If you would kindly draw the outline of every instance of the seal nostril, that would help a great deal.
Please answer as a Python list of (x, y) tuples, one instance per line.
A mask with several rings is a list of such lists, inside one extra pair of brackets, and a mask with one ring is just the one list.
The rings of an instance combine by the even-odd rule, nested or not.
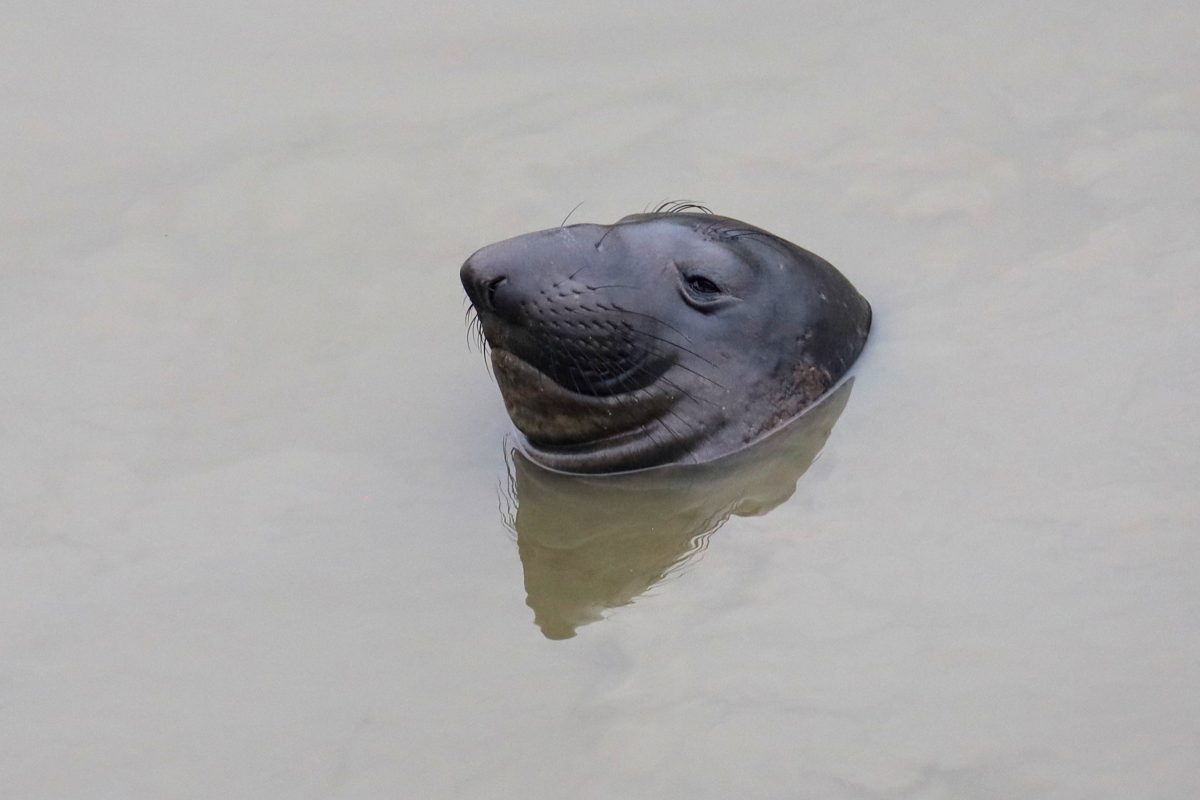
[(495, 301), (496, 293), (499, 287), (508, 280), (504, 276), (487, 281), (483, 287), (483, 302), (489, 308), (495, 310)]

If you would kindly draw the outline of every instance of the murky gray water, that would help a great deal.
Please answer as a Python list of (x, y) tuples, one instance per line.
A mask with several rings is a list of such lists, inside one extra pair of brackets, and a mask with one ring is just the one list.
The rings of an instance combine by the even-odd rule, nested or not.
[[(566, 798), (1191, 798), (1200, 795), (1200, 492), (1200, 270), (1199, 14), (1190, 5), (1005, 4), (896, 6), (659, 4), (646, 8), (560, 3), (510, 7), (281, 4), (9, 9), (0, 32), (0, 371), (0, 795), (15, 798)], [(668, 198), (689, 198), (779, 233), (838, 264), (876, 308), (874, 333), (843, 408), (793, 441), (798, 477), (769, 467), (696, 485), (564, 486), (506, 459), (507, 419), (479, 355), (467, 350), (457, 266), (476, 246), (562, 220), (607, 222)], [(681, 512), (635, 535), (669, 496)], [(599, 536), (570, 538), (579, 517), (610, 526)], [(587, 517), (607, 504), (627, 516)]]

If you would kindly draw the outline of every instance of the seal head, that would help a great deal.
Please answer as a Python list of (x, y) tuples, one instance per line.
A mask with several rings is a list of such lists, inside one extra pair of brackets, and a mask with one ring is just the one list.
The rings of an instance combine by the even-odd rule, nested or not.
[(674, 462), (705, 462), (735, 451), (770, 433), (811, 405), (844, 375), (864, 347), (872, 318), (869, 305), (842, 274), (822, 258), (754, 226), (710, 213), (639, 213), (609, 225), (579, 224), (519, 236), (479, 249), (463, 265), (460, 277), (478, 318), (506, 407), (532, 459), (555, 470), (589, 473), (633, 470)]

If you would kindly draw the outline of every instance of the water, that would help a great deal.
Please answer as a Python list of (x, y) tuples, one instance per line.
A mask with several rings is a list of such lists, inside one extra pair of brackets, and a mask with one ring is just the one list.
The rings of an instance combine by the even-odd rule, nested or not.
[[(0, 200), (0, 548), (0, 787), (6, 797), (906, 798), (1191, 798), (1200, 794), (1200, 607), (1198, 353), (1200, 159), (1198, 12), (1183, 4), (1104, 8), (1091, 3), (887, 6), (658, 4), (648, 8), (555, 2), (527, 8), (262, 3), (9, 10), (1, 37)], [(562, 220), (606, 222), (669, 198), (694, 199), (789, 238), (836, 263), (875, 306), (875, 331), (822, 453), (794, 486), (767, 489), (759, 510), (718, 496), (689, 523), (712, 534), (599, 548), (580, 562), (599, 586), (538, 569), (537, 535), (521, 537), (508, 491), (507, 419), (479, 355), (468, 351), (457, 267), (479, 245)], [(600, 570), (642, 547), (624, 584)]]

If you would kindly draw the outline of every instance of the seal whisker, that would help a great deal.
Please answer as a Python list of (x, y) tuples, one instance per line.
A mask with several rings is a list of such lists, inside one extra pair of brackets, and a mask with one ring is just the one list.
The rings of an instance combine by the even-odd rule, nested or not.
[(481, 348), (481, 353), (485, 366), (485, 370), (490, 378), (494, 379), (492, 363), (489, 352), (486, 347)]
[[(709, 382), (723, 390), (727, 390), (727, 387), (708, 376), (689, 367), (679, 362), (675, 362), (674, 366), (678, 367), (700, 378)], [(713, 405), (717, 406), (718, 404), (714, 403)]]
[(577, 393), (595, 396), (599, 395), (594, 384), (590, 380), (587, 374), (588, 370), (579, 362), (574, 353), (561, 344), (555, 343), (547, 343), (551, 349), (565, 357), (576, 367), (576, 371), (578, 375), (583, 381), (587, 389), (586, 392), (580, 387), (576, 378), (576, 374), (568, 370), (567, 372)]
[[(667, 413), (674, 417), (685, 425), (694, 435), (698, 435), (702, 433), (702, 429), (698, 429), (695, 425), (680, 415), (672, 408), (668, 408)], [(682, 449), (687, 449), (687, 443), (684, 439), (674, 432), (672, 428), (667, 425), (664, 418), (661, 416), (656, 420), (672, 434)]]
[(656, 447), (660, 447), (661, 445), (657, 439), (652, 435), (652, 430), (646, 423), (642, 423), (639, 427), (654, 444)]
[[(552, 346), (555, 351), (569, 360), (575, 366), (580, 377), (583, 377), (585, 384), (588, 384), (583, 368), (570, 352), (565, 347), (559, 346)], [(576, 379), (576, 372), (567, 369), (566, 373), (570, 379), (576, 392), (580, 394), (585, 394), (583, 389)], [(590, 394), (594, 394), (594, 390), (589, 383), (589, 388), (586, 394)]]
[[(684, 389), (663, 376), (646, 368), (645, 359), (626, 368), (611, 358), (593, 352), (589, 353), (589, 360), (586, 366), (579, 360), (580, 353), (568, 345), (572, 340), (543, 340), (540, 345), (575, 367), (575, 370), (567, 370), (565, 377), (577, 393), (598, 396), (602, 394), (588, 375), (596, 375), (602, 380), (615, 382), (627, 394), (645, 393), (648, 398), (653, 397), (643, 389), (631, 386), (629, 376), (640, 372), (645, 374), (652, 380), (662, 380), (681, 393), (700, 403), (700, 401)], [(652, 348), (639, 347), (648, 357), (662, 358), (661, 352)], [(580, 380), (584, 386), (580, 387)]]
[[(659, 423), (668, 433), (679, 448), (686, 448), (686, 444), (682, 438), (669, 426), (663, 420), (660, 415), (653, 420)], [(650, 393), (643, 389), (632, 389), (627, 392), (636, 396), (640, 392), (650, 398)], [(623, 388), (628, 389), (628, 385), (622, 377), (618, 376), (616, 380)], [(649, 436), (649, 432), (643, 424), (643, 428)], [(672, 409), (668, 408), (668, 413), (674, 413)]]
[(566, 223), (579, 207), (581, 207), (585, 201), (581, 201), (573, 207), (560, 224), (559, 228), (565, 227)]
[(705, 214), (711, 215), (713, 212), (706, 206), (691, 201), (683, 200), (676, 201), (668, 201), (661, 204), (649, 213), (667, 215), (683, 213), (692, 210)]
[(467, 345), (469, 350), (477, 350), (482, 355), (488, 376), (493, 378), (489, 348), (482, 321), (474, 306), (469, 306), (465, 315), (467, 319)]
[(654, 420), (665, 429), (681, 450), (686, 447), (684, 440), (677, 434), (673, 430), (665, 421), (661, 415)]
[[(719, 409), (720, 405), (708, 399), (697, 397), (676, 383), (672, 381), (664, 375), (660, 375), (656, 378), (684, 395), (696, 403), (707, 403)], [(652, 355), (661, 356), (661, 353), (652, 350)], [(641, 364), (637, 368), (644, 370), (650, 374)], [(677, 362), (675, 366), (680, 366)], [(702, 375), (698, 377), (706, 377)]]
[(474, 350), (477, 348), (482, 352), (486, 352), (486, 339), (484, 335), (482, 323), (474, 306), (469, 306), (464, 315), (464, 322), (467, 327), (467, 343), (469, 349)]
[[(615, 223), (612, 225), (610, 225), (594, 246), (597, 251), (599, 251), (602, 243), (607, 236), (616, 228), (619, 223)], [(573, 274), (577, 274), (579, 270), (578, 270)]]
[[(679, 420), (691, 430), (696, 431), (695, 425), (681, 416), (672, 408), (667, 408), (666, 411)], [(630, 393), (643, 392), (648, 398), (651, 394), (645, 389), (631, 389)], [(687, 395), (688, 393), (669, 381), (664, 379), (664, 381), (678, 390)], [(624, 378), (618, 377), (617, 380), (624, 388), (629, 387)], [(637, 369), (644, 369), (643, 365), (638, 365)]]
[[(614, 303), (610, 306), (616, 310), (624, 313), (647, 318), (677, 333), (690, 343), (694, 341), (691, 338), (677, 328), (658, 317), (653, 315), (628, 309)], [(594, 287), (598, 289), (604, 287)]]
[(718, 367), (718, 365), (691, 349), (670, 340), (631, 326), (629, 330), (635, 333), (664, 343), (677, 348), (680, 350), (690, 354), (713, 367)]
[[(578, 368), (583, 379), (588, 388), (590, 394), (595, 395), (599, 394), (595, 386), (588, 376), (589, 371), (578, 359), (574, 353), (570, 357), (573, 364)], [(606, 372), (611, 371), (607, 363), (601, 360), (598, 368), (594, 366), (591, 371), (602, 375)]]

